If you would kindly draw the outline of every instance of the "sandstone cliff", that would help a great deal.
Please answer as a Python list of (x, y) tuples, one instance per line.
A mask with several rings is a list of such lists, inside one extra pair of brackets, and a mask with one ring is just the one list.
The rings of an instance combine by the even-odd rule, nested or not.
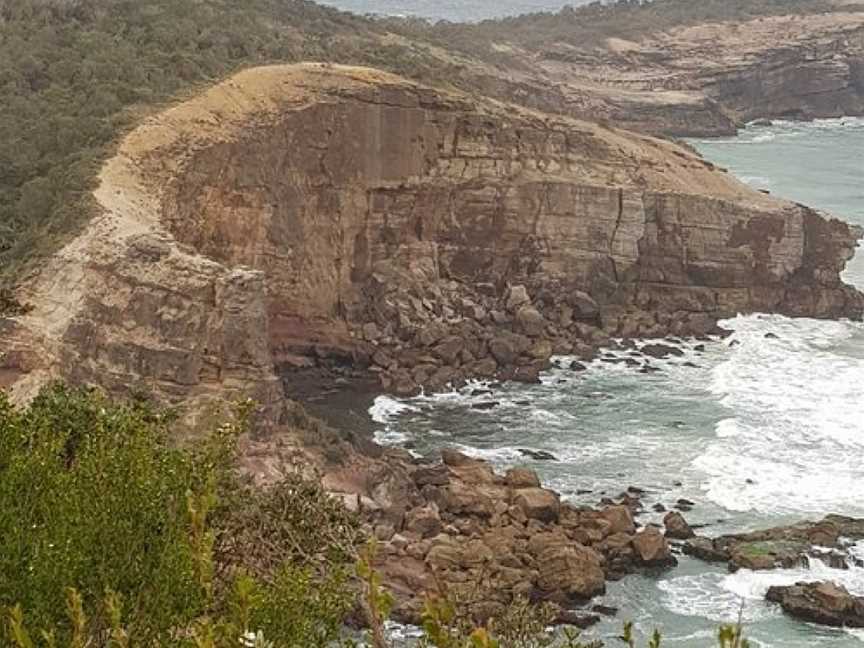
[(80, 237), (62, 250), (20, 294), (35, 309), (0, 325), (4, 351), (0, 363), (0, 384), (25, 399), (44, 381), (56, 377), (101, 384), (113, 390), (147, 389), (171, 401), (205, 401), (215, 395), (249, 393), (275, 413), (280, 395), (273, 366), (305, 367), (324, 362), (376, 367), (385, 386), (411, 391), (419, 383), (445, 384), (472, 375), (533, 378), (554, 351), (570, 351), (616, 336), (707, 333), (717, 317), (754, 309), (818, 317), (861, 316), (863, 297), (838, 279), (860, 233), (809, 209), (755, 192), (685, 149), (667, 141), (424, 87), (372, 69), (306, 65), (251, 69), (144, 123), (128, 136), (102, 171), (96, 197), (103, 211)]

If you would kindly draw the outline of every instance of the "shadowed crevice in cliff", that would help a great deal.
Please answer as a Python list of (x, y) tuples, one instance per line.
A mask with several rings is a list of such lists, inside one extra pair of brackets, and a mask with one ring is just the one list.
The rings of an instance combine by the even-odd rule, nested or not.
[(172, 401), (206, 402), (221, 395), (251, 393), (275, 417), (281, 392), (273, 367), (370, 369), (386, 388), (409, 394), (421, 385), (436, 389), (475, 376), (534, 380), (553, 353), (584, 353), (611, 337), (706, 334), (720, 317), (756, 309), (819, 317), (861, 316), (862, 297), (838, 278), (861, 233), (808, 209), (755, 192), (687, 150), (667, 141), (424, 87), (376, 70), (308, 64), (249, 70), (148, 121), (129, 135), (104, 169), (96, 196), (104, 210), (85, 233), (57, 255), (26, 291), (35, 311), (20, 318), (9, 342), (19, 360), (5, 361), (3, 378), (22, 399), (51, 376), (94, 382), (113, 390), (146, 389)]

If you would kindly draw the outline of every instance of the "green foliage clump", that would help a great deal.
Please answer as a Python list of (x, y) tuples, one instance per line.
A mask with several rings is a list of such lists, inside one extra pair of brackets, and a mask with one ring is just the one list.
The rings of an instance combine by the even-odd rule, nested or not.
[(0, 606), (22, 605), (31, 624), (37, 627), (61, 627), (66, 623), (64, 592), (74, 585), (89, 607), (103, 598), (107, 589), (121, 594), (128, 603), (130, 624), (146, 636), (157, 637), (201, 613), (204, 602), (196, 583), (193, 555), (188, 546), (185, 493), (199, 490), (206, 476), (195, 457), (167, 445), (167, 417), (140, 404), (114, 406), (95, 393), (55, 386), (42, 392), (27, 410), (16, 410), (0, 394)]
[[(45, 389), (27, 409), (14, 408), (0, 391), (0, 608), (4, 621), (0, 627), (0, 644), (12, 641), (24, 648), (37, 645), (188, 646), (236, 646), (241, 635), (260, 631), (279, 648), (326, 646), (338, 638), (355, 598), (347, 578), (353, 561), (351, 546), (359, 536), (358, 522), (316, 483), (293, 477), (269, 489), (254, 489), (234, 473), (234, 443), (244, 424), (242, 414), (219, 426), (209, 438), (187, 449), (170, 443), (171, 416), (140, 401), (117, 405), (96, 392), (55, 385)], [(28, 629), (46, 629), (44, 634), (29, 633)]]

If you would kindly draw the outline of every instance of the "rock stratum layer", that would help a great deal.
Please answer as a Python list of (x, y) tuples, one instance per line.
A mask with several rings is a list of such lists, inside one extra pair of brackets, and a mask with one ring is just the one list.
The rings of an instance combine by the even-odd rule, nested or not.
[(20, 294), (34, 309), (0, 325), (4, 352), (0, 361), (0, 385), (22, 400), (51, 378), (97, 383), (115, 391), (144, 388), (173, 402), (199, 403), (224, 394), (249, 394), (275, 413), (282, 394), (273, 367), (323, 363), (373, 366), (388, 386), (410, 391), (419, 384), (452, 382), (470, 375), (533, 377), (554, 351), (569, 351), (616, 336), (709, 333), (717, 318), (738, 312), (767, 311), (814, 317), (861, 316), (862, 296), (838, 277), (861, 233), (807, 208), (753, 191), (684, 148), (663, 140), (429, 88), (371, 69), (306, 64), (249, 70), (148, 121), (127, 136), (103, 170), (95, 194), (102, 211), (84, 233), (55, 256)]

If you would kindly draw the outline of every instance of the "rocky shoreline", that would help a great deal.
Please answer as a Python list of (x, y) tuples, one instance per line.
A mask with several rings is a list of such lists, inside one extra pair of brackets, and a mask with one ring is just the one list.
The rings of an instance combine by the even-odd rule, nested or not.
[[(442, 591), (469, 606), (469, 611), (479, 622), (499, 614), (518, 597), (558, 605), (558, 622), (583, 626), (599, 621), (591, 600), (604, 593), (606, 580), (617, 580), (634, 571), (666, 569), (677, 563), (660, 528), (650, 525), (639, 528), (634, 519), (635, 498), (625, 496), (620, 503), (581, 508), (562, 501), (556, 492), (542, 487), (536, 472), (516, 467), (498, 475), (489, 464), (454, 451), (443, 451), (441, 463), (419, 462), (399, 451), (387, 450), (379, 460), (386, 475), (368, 495), (330, 491), (365, 518), (370, 532), (382, 543), (377, 566), (397, 600), (394, 619), (418, 624), (425, 594)], [(327, 473), (324, 483), (331, 487), (349, 481), (350, 468)]]
[[(604, 602), (607, 583), (638, 573), (655, 576), (676, 566), (681, 554), (703, 561), (726, 564), (731, 573), (742, 569), (757, 571), (796, 568), (817, 560), (838, 571), (862, 565), (849, 548), (864, 537), (864, 520), (832, 514), (819, 521), (711, 538), (702, 535), (684, 519), (695, 503), (680, 499), (671, 511), (657, 504), (648, 511), (641, 500), (646, 491), (631, 485), (614, 497), (604, 497), (594, 506), (572, 504), (542, 484), (535, 471), (516, 467), (499, 474), (489, 463), (452, 450), (442, 450), (440, 459), (418, 459), (404, 450), (369, 445), (362, 451), (352, 447), (337, 461), (319, 461), (326, 489), (363, 518), (367, 532), (381, 543), (376, 565), (396, 599), (394, 620), (418, 625), (425, 595), (444, 593), (461, 603), (478, 622), (495, 617), (517, 598), (557, 606), (556, 623), (588, 627), (617, 611)], [(770, 588), (765, 600), (778, 603), (793, 617), (825, 625), (859, 627), (864, 602), (830, 580)], [(662, 515), (662, 522), (639, 522), (647, 513)]]
[[(20, 305), (0, 317), (0, 387), (23, 403), (54, 379), (97, 384), (115, 395), (146, 394), (158, 402), (182, 406), (181, 432), (195, 435), (210, 410), (227, 399), (251, 397), (260, 404), (254, 435), (244, 441), (244, 472), (263, 485), (289, 470), (319, 471), (327, 491), (358, 513), (381, 544), (378, 567), (397, 599), (395, 618), (416, 624), (425, 592), (446, 587), (480, 622), (503, 611), (518, 596), (559, 606), (558, 622), (585, 626), (610, 611), (596, 601), (611, 580), (673, 568), (678, 552), (735, 569), (786, 569), (818, 558), (839, 569), (849, 564), (848, 542), (864, 538), (864, 521), (834, 515), (813, 523), (714, 538), (699, 536), (684, 518), (689, 502), (664, 512), (663, 525), (640, 524), (640, 490), (632, 487), (591, 507), (570, 504), (523, 467), (497, 474), (491, 465), (448, 449), (438, 463), (373, 443), (367, 405), (381, 391), (403, 396), (458, 388), (471, 379), (536, 382), (555, 356), (573, 356), (572, 371), (597, 358), (648, 375), (658, 370), (655, 360), (679, 356), (678, 338), (704, 343), (727, 335), (717, 322), (740, 313), (767, 312), (793, 316), (861, 319), (864, 296), (841, 278), (863, 232), (813, 209), (752, 190), (668, 136), (729, 134), (757, 117), (803, 118), (864, 112), (864, 14), (851, 10), (652, 29), (636, 42), (612, 35), (588, 50), (557, 40), (517, 48), (494, 41), (499, 64), (417, 43), (452, 79), (443, 90), (371, 68), (314, 63), (249, 69), (148, 120), (126, 136), (99, 175), (98, 216), (7, 301)], [(856, 625), (864, 616), (864, 602), (830, 583), (773, 589), (767, 596), (794, 616), (831, 625)], [(327, 424), (314, 423), (288, 400), (300, 400)], [(495, 408), (494, 396), (477, 407)]]

